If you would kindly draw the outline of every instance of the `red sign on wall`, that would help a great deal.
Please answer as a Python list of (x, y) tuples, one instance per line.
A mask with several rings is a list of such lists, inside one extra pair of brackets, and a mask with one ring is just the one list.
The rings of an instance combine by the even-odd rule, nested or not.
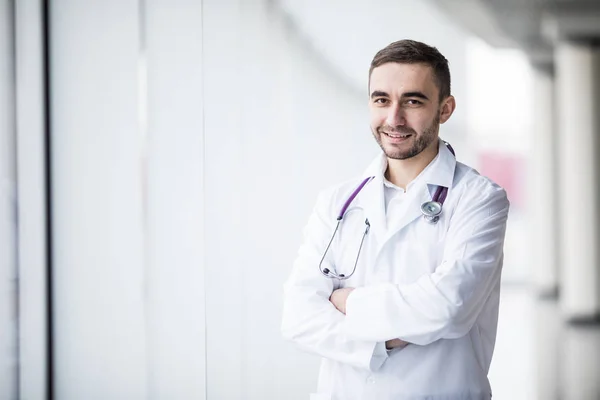
[(522, 208), (524, 197), (523, 189), (525, 188), (527, 172), (526, 167), (526, 163), (523, 157), (511, 154), (484, 151), (479, 154), (479, 170), (480, 174), (486, 176), (505, 189), (512, 207)]

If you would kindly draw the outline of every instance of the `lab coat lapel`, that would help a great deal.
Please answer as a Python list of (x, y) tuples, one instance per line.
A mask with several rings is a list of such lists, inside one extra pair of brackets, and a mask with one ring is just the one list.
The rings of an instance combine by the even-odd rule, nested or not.
[(384, 240), (380, 242), (379, 252), (387, 241), (391, 239), (396, 233), (405, 228), (416, 220), (422, 217), (421, 205), (427, 201), (431, 201), (436, 188), (439, 186), (451, 188), (456, 164), (456, 160), (442, 140), (439, 140), (438, 144), (439, 148), (438, 156), (432, 163), (427, 171), (424, 171), (423, 175), (417, 178), (421, 183), (417, 184), (413, 189), (414, 193), (409, 192), (406, 206), (398, 219), (389, 222)]
[(364, 176), (375, 176), (373, 180), (364, 187), (360, 202), (371, 225), (370, 234), (376, 237), (377, 247), (377, 254), (379, 254), (386, 242), (398, 232), (406, 227), (422, 215), (421, 207), (423, 203), (431, 200), (433, 192), (437, 186), (441, 186), (451, 188), (456, 164), (456, 160), (442, 140), (438, 141), (439, 150), (438, 158), (431, 170), (422, 177), (424, 183), (414, 188), (414, 197), (411, 193), (403, 213), (396, 221), (390, 221), (389, 226), (386, 221), (384, 198), (383, 177), (383, 172), (387, 166), (387, 159), (382, 153), (374, 160), (367, 169)]
[(382, 246), (398, 232), (406, 227), (418, 218), (422, 216), (421, 207), (423, 203), (431, 200), (428, 185), (425, 184), (415, 189), (414, 193), (410, 194), (404, 209), (398, 219), (389, 222), (387, 233), (384, 240), (381, 244)]

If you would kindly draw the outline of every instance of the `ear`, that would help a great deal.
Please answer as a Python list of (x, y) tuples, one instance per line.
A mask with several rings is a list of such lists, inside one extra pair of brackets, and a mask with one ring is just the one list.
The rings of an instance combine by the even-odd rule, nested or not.
[(440, 111), (440, 124), (444, 123), (450, 118), (454, 111), (456, 107), (456, 102), (454, 97), (453, 96), (449, 96), (443, 100), (441, 104)]

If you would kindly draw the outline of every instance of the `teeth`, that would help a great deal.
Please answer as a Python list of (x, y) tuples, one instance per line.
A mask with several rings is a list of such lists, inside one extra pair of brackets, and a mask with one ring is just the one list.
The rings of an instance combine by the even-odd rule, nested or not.
[(388, 133), (387, 135), (393, 138), (405, 138), (411, 135), (408, 134), (406, 135), (400, 135), (390, 134)]

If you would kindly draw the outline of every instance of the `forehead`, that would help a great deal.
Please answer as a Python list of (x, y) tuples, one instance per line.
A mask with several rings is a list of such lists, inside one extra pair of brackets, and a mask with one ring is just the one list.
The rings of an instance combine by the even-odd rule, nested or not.
[(419, 63), (411, 64), (389, 62), (373, 69), (370, 79), (370, 93), (376, 90), (385, 92), (391, 95), (400, 95), (407, 92), (421, 92), (425, 94), (432, 95), (437, 94), (438, 90), (432, 68), (428, 65)]

